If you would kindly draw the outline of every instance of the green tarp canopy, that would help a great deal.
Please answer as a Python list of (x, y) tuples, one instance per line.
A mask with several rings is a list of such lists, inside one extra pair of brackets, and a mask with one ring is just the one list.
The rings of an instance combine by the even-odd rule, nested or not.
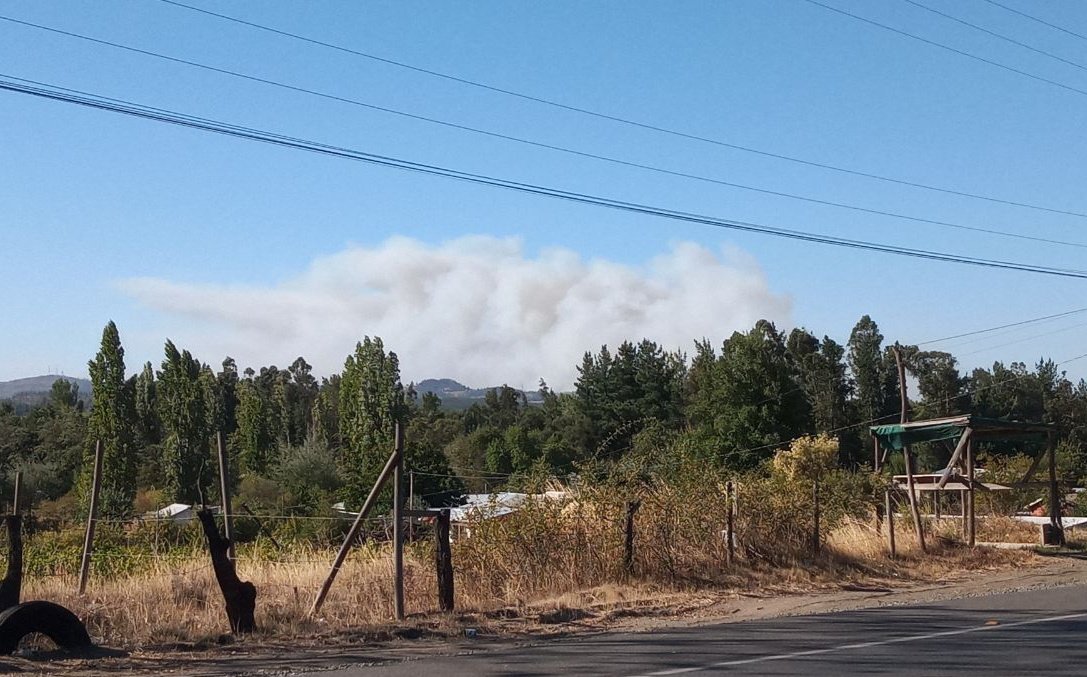
[(1056, 430), (1053, 426), (1035, 423), (985, 418), (972, 415), (960, 416), (904, 423), (890, 424), (870, 427), (871, 434), (883, 448), (889, 448), (897, 451), (908, 445), (923, 442), (958, 439), (966, 428), (971, 428), (973, 438), (997, 439), (1043, 438)]

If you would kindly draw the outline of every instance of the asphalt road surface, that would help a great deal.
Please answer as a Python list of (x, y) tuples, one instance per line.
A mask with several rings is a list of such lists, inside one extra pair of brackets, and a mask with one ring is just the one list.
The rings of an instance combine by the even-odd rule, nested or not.
[(549, 641), (522, 647), (487, 650), (481, 640), (480, 651), (471, 655), (443, 656), (321, 673), (337, 677), (449, 677), (570, 675), (651, 676), (714, 674), (761, 675), (1030, 675), (1087, 675), (1087, 586), (1070, 586), (909, 606), (902, 606), (751, 622), (708, 625), (634, 633), (605, 634)]

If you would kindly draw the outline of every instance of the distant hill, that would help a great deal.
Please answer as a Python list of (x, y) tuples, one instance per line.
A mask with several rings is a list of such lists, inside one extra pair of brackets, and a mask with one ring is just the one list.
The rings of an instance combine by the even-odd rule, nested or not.
[[(415, 389), (420, 397), (425, 393), (430, 392), (442, 399), (442, 408), (456, 410), (466, 409), (477, 403), (482, 403), (487, 391), (502, 386), (495, 386), (487, 388), (471, 388), (452, 379), (443, 378), (441, 379), (426, 379), (414, 385)], [(542, 402), (542, 398), (537, 391), (518, 391), (524, 393), (529, 404), (538, 404)]]
[(92, 390), (92, 386), (90, 380), (59, 375), (43, 375), (7, 381), (0, 381), (0, 400), (11, 400), (18, 405), (25, 407), (37, 406), (47, 401), (53, 384), (57, 379), (63, 379), (76, 384), (78, 388), (79, 397), (89, 404)]

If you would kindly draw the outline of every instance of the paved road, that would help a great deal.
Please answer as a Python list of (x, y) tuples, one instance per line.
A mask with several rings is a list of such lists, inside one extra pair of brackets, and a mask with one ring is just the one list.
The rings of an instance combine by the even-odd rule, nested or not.
[(974, 674), (1001, 675), (1087, 675), (1087, 587), (1076, 586), (964, 599), (925, 605), (894, 607), (754, 622), (713, 625), (637, 633), (609, 634), (553, 641), (526, 647), (481, 652), (470, 655), (438, 657), (322, 673), (334, 677), (449, 677), (571, 675), (648, 676), (715, 674), (760, 675), (953, 675)]

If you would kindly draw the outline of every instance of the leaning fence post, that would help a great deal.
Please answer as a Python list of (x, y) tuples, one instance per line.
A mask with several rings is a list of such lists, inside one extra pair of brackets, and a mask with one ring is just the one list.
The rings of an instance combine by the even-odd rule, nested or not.
[(440, 611), (449, 612), (454, 611), (454, 583), (452, 557), (450, 541), (450, 513), (449, 509), (442, 509), (435, 519), (436, 562), (439, 604)]
[(399, 460), (401, 448), (394, 445), (394, 450), (387, 461), (348, 532), (335, 558), (331, 568), (316, 597), (310, 609), (310, 615), (314, 616), (319, 612), (336, 577), (361, 529), (362, 523), (371, 510), (376, 501), (381, 490), (387, 482)]
[(12, 514), (19, 515), (21, 511), (22, 476), (22, 471), (16, 471), (14, 479), (14, 487), (12, 503)]
[(98, 439), (95, 445), (95, 454), (90, 501), (81, 562), (79, 585), (78, 591), (81, 595), (85, 593), (93, 549), (93, 544), (98, 507), (103, 459), (102, 441)]

